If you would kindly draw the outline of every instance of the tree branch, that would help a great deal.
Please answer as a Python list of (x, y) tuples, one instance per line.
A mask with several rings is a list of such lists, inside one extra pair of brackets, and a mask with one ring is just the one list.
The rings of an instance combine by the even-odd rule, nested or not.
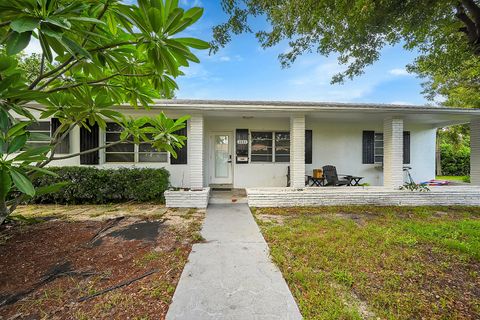
[(474, 20), (477, 28), (477, 33), (480, 34), (480, 7), (476, 4), (474, 0), (462, 0), (462, 3), (464, 7), (468, 10), (468, 12)]
[(470, 43), (473, 44), (477, 41), (478, 38), (476, 25), (475, 24), (465, 12), (465, 11), (464, 7), (460, 4), (459, 3), (456, 7), (457, 11), (455, 15), (459, 20), (463, 22), (467, 29), (461, 31), (464, 31), (465, 35), (466, 34), (468, 38)]
[(126, 74), (116, 73), (112, 75), (101, 79), (93, 80), (81, 83), (77, 83), (70, 85), (63, 86), (52, 89), (44, 92), (49, 93), (65, 90), (72, 88), (78, 87), (84, 85), (92, 85), (96, 84), (101, 83), (117, 76), (134, 77), (146, 77), (151, 76), (155, 73), (141, 74)]
[(128, 136), (127, 138), (108, 144), (91, 149), (80, 152), (59, 157), (53, 157), (51, 161), (68, 159), (70, 158), (79, 156), (93, 152), (97, 151), (114, 146), (127, 141)]

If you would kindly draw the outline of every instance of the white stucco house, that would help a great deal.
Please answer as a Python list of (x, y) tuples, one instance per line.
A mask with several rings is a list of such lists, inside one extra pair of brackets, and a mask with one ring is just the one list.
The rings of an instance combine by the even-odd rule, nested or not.
[[(351, 194), (362, 190), (378, 198), (382, 196), (379, 192), (395, 190), (404, 183), (403, 165), (411, 167), (411, 175), (417, 183), (435, 178), (435, 148), (437, 128), (458, 124), (470, 123), (471, 127), (471, 185), (468, 192), (479, 192), (473, 186), (480, 185), (480, 110), (460, 109), (426, 106), (264, 101), (161, 100), (157, 100), (150, 110), (136, 110), (128, 106), (119, 106), (125, 113), (134, 116), (154, 115), (162, 111), (172, 119), (187, 114), (192, 115), (183, 133), (188, 138), (186, 147), (179, 151), (179, 157), (175, 159), (164, 152), (157, 152), (143, 145), (124, 144), (77, 158), (58, 161), (52, 165), (88, 165), (102, 167), (165, 167), (171, 174), (171, 186), (199, 189), (217, 185), (248, 189), (249, 201), (256, 205), (271, 204), (279, 205), (286, 199), (301, 199), (293, 203), (306, 205), (326, 202), (319, 193), (341, 195), (340, 200)], [(364, 177), (361, 182), (372, 187), (366, 188), (305, 188), (305, 176), (325, 165), (335, 165), (339, 173)], [(106, 131), (95, 128), (90, 132), (79, 129), (70, 133), (68, 142), (62, 147), (64, 153), (75, 153), (113, 141), (118, 137), (115, 124), (109, 124)], [(49, 132), (55, 125), (55, 119), (38, 125), (40, 131)], [(290, 185), (287, 189), (287, 172), (290, 166)], [(325, 199), (330, 200), (335, 196), (329, 195)]]

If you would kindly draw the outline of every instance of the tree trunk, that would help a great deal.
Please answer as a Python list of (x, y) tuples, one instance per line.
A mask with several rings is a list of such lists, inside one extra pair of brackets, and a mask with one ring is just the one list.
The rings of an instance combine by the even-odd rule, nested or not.
[(436, 175), (438, 176), (442, 176), (441, 156), (441, 153), (440, 138), (437, 132), (436, 139), (436, 158), (435, 162), (436, 168)]
[(10, 212), (7, 206), (6, 205), (5, 201), (2, 202), (4, 203), (0, 203), (0, 225), (2, 225), (10, 213)]

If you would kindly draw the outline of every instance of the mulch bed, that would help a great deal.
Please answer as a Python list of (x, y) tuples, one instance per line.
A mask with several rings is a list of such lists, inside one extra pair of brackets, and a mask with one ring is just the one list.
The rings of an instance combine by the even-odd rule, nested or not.
[[(167, 310), (193, 242), (190, 228), (181, 229), (168, 226), (157, 220), (142, 220), (130, 218), (120, 219), (116, 221), (69, 221), (53, 220), (31, 225), (9, 225), (0, 227), (0, 319), (164, 319)], [(146, 274), (143, 278), (100, 295), (94, 296), (103, 290), (129, 281)], [(78, 301), (86, 297), (85, 301)]]

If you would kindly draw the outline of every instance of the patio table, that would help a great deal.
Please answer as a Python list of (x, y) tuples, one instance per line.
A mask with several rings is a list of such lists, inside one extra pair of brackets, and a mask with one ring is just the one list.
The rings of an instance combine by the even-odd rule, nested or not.
[(364, 177), (354, 176), (350, 175), (346, 175), (345, 178), (350, 180), (350, 184), (349, 182), (348, 186), (358, 186), (360, 182)]

